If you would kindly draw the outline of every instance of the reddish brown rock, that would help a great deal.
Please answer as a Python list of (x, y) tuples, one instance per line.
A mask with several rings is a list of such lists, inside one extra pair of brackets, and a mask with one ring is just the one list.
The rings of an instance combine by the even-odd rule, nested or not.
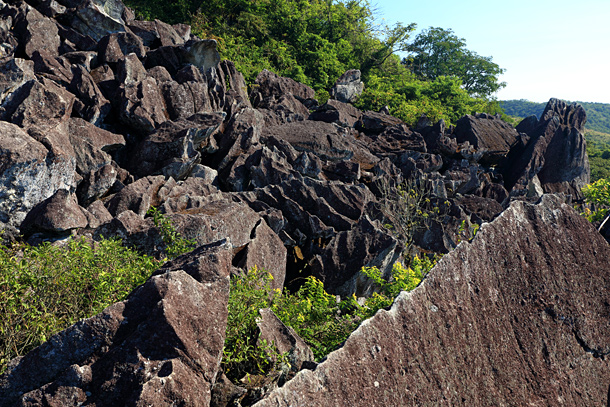
[(122, 302), (112, 305), (96, 316), (82, 321), (59, 333), (23, 358), (0, 378), (0, 406), (52, 405), (71, 406), (90, 404), (99, 406), (134, 405), (156, 405), (209, 406), (212, 386), (217, 375), (225, 337), (231, 256), (230, 247), (218, 244), (200, 248), (188, 256), (183, 256), (166, 265)]
[(28, 236), (34, 233), (39, 232), (55, 234), (69, 234), (71, 230), (86, 227), (88, 222), (84, 209), (79, 206), (75, 195), (64, 189), (57, 191), (54, 195), (34, 207), (28, 214), (21, 225), (20, 229), (24, 236)]
[(526, 195), (530, 182), (537, 176), (544, 192), (560, 192), (572, 195), (575, 198), (582, 198), (580, 189), (590, 181), (590, 172), (584, 134), (584, 124), (586, 120), (586, 114), (583, 107), (576, 104), (568, 105), (563, 101), (551, 98), (538, 122), (528, 120), (520, 129), (528, 132), (529, 139), (525, 145), (519, 145), (511, 151), (501, 166), (506, 185), (512, 196), (519, 196)]
[(591, 225), (571, 208), (552, 196), (546, 196), (538, 206), (517, 201), (492, 223), (484, 225), (471, 243), (463, 243), (453, 252), (445, 256), (429, 274), (420, 287), (409, 293), (402, 293), (389, 311), (381, 311), (352, 334), (343, 347), (332, 354), (313, 371), (303, 370), (293, 379), (258, 403), (256, 407), (300, 405), (315, 406), (340, 405), (376, 406), (459, 405), (478, 406), (501, 405), (559, 405), (582, 406), (607, 404), (610, 379), (608, 305), (610, 301), (610, 270), (607, 263), (610, 247)]
[(312, 351), (305, 341), (298, 335), (294, 329), (285, 325), (273, 312), (269, 307), (258, 311), (261, 317), (257, 324), (260, 332), (258, 341), (264, 340), (269, 344), (273, 344), (277, 349), (280, 354), (287, 354), (290, 362), (290, 369), (295, 372), (300, 371), (303, 362), (310, 361), (314, 362), (314, 356)]
[(349, 104), (336, 100), (331, 99), (310, 114), (309, 119), (322, 121), (330, 123), (336, 123), (342, 126), (353, 127), (359, 119), (362, 113), (361, 111)]
[(31, 80), (27, 82), (14, 92), (8, 101), (2, 106), (6, 109), (2, 117), (4, 120), (9, 121), (22, 127), (28, 127), (33, 125), (53, 127), (64, 121), (70, 117), (75, 99), (74, 95), (45, 77), (40, 80)]
[(127, 84), (120, 89), (118, 97), (119, 99), (119, 114), (122, 122), (140, 133), (149, 134), (162, 123), (168, 120), (169, 116), (159, 87), (155, 79), (150, 76), (140, 81), (132, 84)]
[[(254, 89), (251, 95), (252, 99), (261, 101), (270, 98), (278, 99), (285, 94), (291, 94), (300, 101), (304, 101), (315, 97), (315, 91), (311, 88), (305, 85), (299, 83), (289, 78), (281, 77), (265, 69), (259, 73), (256, 79)], [(255, 103), (255, 107), (257, 107), (258, 103)]]

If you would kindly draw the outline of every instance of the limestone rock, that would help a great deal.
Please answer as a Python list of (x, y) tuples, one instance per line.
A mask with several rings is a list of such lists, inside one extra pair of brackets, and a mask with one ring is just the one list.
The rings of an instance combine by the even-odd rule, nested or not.
[(20, 224), (29, 210), (61, 189), (72, 190), (75, 186), (75, 158), (64, 155), (53, 155), (40, 143), (31, 137), (16, 125), (0, 121), (0, 154), (2, 161), (0, 168), (0, 222), (15, 226)]
[(60, 189), (53, 196), (47, 199), (36, 206), (29, 212), (21, 225), (21, 232), (26, 236), (39, 232), (55, 234), (65, 234), (74, 229), (86, 227), (88, 223), (84, 210), (79, 206), (75, 195), (64, 189)]
[(360, 80), (361, 74), (360, 70), (348, 70), (337, 80), (330, 93), (331, 97), (341, 102), (348, 103), (354, 103), (364, 90), (364, 83)]
[(471, 406), (544, 404), (593, 405), (606, 402), (610, 372), (608, 359), (610, 326), (606, 323), (610, 289), (610, 272), (606, 260), (610, 254), (610, 246), (584, 219), (568, 206), (548, 195), (538, 205), (516, 202), (493, 222), (484, 225), (471, 243), (463, 243), (453, 252), (443, 257), (420, 286), (410, 293), (402, 293), (389, 311), (381, 311), (352, 334), (343, 347), (333, 353), (313, 371), (303, 370), (293, 379), (258, 403), (256, 407), (299, 405), (317, 406), (334, 405), (376, 406), (381, 405), (467, 405)]

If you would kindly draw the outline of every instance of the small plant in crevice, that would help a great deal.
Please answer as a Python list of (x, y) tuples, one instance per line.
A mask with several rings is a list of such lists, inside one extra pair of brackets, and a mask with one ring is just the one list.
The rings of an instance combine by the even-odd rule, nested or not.
[(175, 229), (170, 220), (155, 207), (151, 207), (147, 212), (147, 215), (152, 216), (154, 224), (158, 228), (165, 246), (165, 252), (167, 257), (171, 259), (191, 251), (196, 247), (197, 241), (186, 239)]
[(385, 227), (405, 242), (406, 253), (412, 248), (416, 234), (428, 228), (435, 222), (441, 224), (442, 217), (448, 212), (449, 201), (442, 201), (434, 202), (432, 187), (426, 179), (408, 179), (394, 185), (384, 177), (376, 184), (382, 196), (380, 200), (380, 210), (383, 215)]

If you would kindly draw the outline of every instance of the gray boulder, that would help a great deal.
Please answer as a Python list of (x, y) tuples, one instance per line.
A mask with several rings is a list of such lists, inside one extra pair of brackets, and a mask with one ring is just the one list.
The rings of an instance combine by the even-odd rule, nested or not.
[(361, 80), (361, 74), (360, 70), (348, 70), (337, 80), (330, 93), (331, 97), (343, 103), (354, 103), (364, 90), (364, 84)]

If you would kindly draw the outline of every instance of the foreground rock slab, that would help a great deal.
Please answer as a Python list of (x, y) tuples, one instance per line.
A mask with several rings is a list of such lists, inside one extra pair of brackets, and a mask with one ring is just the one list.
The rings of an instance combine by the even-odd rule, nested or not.
[(213, 245), (203, 246), (168, 263), (124, 301), (112, 305), (96, 316), (82, 321), (59, 333), (24, 357), (13, 361), (7, 373), (0, 377), (0, 406), (78, 406), (82, 405), (111, 406), (125, 405), (136, 406), (209, 406), (212, 386), (218, 373), (225, 335), (232, 251), (230, 246), (220, 242)]
[(416, 290), (401, 294), (389, 311), (382, 311), (361, 326), (347, 341), (343, 348), (333, 353), (313, 371), (305, 370), (255, 406), (416, 406), (424, 405), (511, 406), (516, 405), (565, 406), (606, 405), (610, 380), (610, 325), (607, 320), (610, 301), (610, 246), (582, 217), (554, 196), (545, 195), (538, 205), (516, 202), (492, 223), (484, 225), (471, 243), (463, 243), (453, 252), (445, 256)]

